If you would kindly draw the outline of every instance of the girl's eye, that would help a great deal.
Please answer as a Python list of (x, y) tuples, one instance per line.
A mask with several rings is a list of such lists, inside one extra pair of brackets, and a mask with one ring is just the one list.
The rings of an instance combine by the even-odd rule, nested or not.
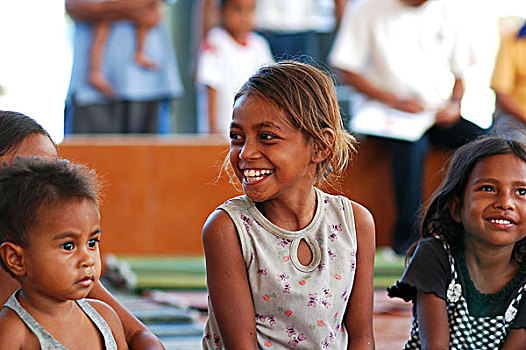
[(481, 186), (480, 189), (482, 191), (489, 192), (493, 191), (493, 186), (489, 185), (483, 185), (485, 186)]
[(92, 239), (88, 241), (88, 247), (93, 248), (95, 248), (98, 244), (101, 241), (98, 239)]
[(74, 246), (72, 242), (66, 242), (61, 245), (62, 249), (67, 250), (65, 251), (69, 251), (73, 250)]
[(242, 139), (242, 136), (241, 135), (237, 133), (232, 132), (231, 131), (230, 136), (231, 141), (238, 141)]
[(519, 195), (523, 196), (526, 195), (526, 188), (519, 188), (517, 191)]
[(276, 136), (266, 133), (262, 133), (260, 136), (261, 139), (267, 141), (267, 140), (271, 140), (276, 138)]

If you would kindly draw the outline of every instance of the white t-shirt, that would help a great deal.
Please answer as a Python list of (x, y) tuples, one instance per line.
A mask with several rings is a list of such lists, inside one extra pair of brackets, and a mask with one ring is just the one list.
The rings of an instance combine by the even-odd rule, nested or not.
[(273, 62), (269, 45), (263, 37), (255, 33), (250, 33), (247, 38), (246, 44), (239, 43), (227, 32), (222, 27), (215, 27), (209, 32), (201, 49), (197, 71), (197, 80), (199, 91), (199, 106), (198, 131), (202, 133), (209, 133), (209, 126), (206, 95), (206, 85), (216, 90), (217, 97), (216, 106), (216, 124), (221, 131), (228, 132), (231, 120), (235, 94), (239, 89), (258, 68)]
[(466, 68), (473, 64), (475, 59), (471, 45), (464, 36), (460, 27), (459, 12), (452, 1), (447, 0), (429, 1), (418, 7), (409, 7), (400, 0), (364, 0), (356, 4), (351, 3), (347, 7), (336, 39), (329, 58), (330, 63), (337, 68), (362, 74), (375, 85), (379, 86), (401, 98), (418, 98), (430, 109), (440, 108), (450, 96), (454, 80), (454, 75), (461, 77)]
[(280, 33), (292, 33), (310, 31), (317, 29), (319, 25), (319, 15), (318, 17), (319, 7), (318, 0), (258, 0), (256, 4), (256, 26), (258, 30)]

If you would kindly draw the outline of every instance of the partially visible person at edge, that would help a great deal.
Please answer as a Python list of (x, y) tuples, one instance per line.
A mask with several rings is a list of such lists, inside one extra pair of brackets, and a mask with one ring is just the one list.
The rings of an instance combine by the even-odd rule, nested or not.
[(411, 335), (403, 349), (493, 349), (514, 350), (525, 349), (526, 343), (526, 146), (520, 142), (503, 137), (485, 136), (462, 146), (452, 156), (444, 179), (433, 195), (423, 215), (420, 239), (407, 254), (411, 259), (400, 281), (388, 289), (388, 296), (402, 298), (413, 303)]
[[(10, 111), (0, 111), (0, 166), (18, 156), (23, 157), (45, 157), (54, 158), (58, 157), (57, 147), (49, 135), (35, 120), (21, 113)], [(107, 303), (116, 311), (123, 325), (128, 345), (132, 349), (150, 349), (154, 350), (165, 349), (160, 340), (126, 309), (116, 298), (111, 295), (99, 280), (88, 296), (89, 298), (98, 299)], [(4, 304), (12, 293), (21, 287), (5, 270), (0, 269), (0, 304)]]
[(491, 87), (494, 91), (496, 95), (496, 109), (493, 128), (498, 135), (509, 135), (518, 138), (526, 139), (526, 32), (526, 21), (523, 26), (515, 33), (504, 38), (501, 43), (494, 70), (491, 83)]

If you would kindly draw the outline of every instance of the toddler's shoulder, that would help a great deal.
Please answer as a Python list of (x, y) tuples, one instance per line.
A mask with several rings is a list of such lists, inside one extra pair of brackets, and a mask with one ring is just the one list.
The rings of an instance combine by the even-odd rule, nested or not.
[(107, 323), (111, 326), (110, 322), (112, 322), (116, 319), (120, 324), (120, 319), (115, 311), (111, 306), (104, 302), (100, 300), (94, 299), (83, 299), (91, 306), (105, 319)]
[(127, 350), (128, 348), (125, 337), (123, 326), (121, 321), (115, 310), (109, 305), (101, 300), (91, 299), (83, 299), (97, 311), (107, 324), (111, 331), (118, 348), (119, 349)]
[(17, 314), (12, 310), (4, 306), (0, 311), (0, 349), (16, 349), (21, 348), (27, 344), (27, 340), (33, 335)]

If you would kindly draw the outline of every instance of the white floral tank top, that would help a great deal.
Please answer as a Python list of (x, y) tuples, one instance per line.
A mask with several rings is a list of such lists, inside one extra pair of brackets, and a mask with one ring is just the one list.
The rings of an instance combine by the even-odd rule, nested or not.
[[(235, 224), (240, 240), (254, 304), (258, 344), (260, 349), (343, 349), (347, 347), (347, 332), (343, 323), (344, 316), (352, 289), (356, 267), (357, 246), (354, 218), (350, 200), (342, 196), (330, 195), (316, 189), (317, 207), (313, 220), (307, 227), (299, 231), (286, 231), (276, 226), (266, 219), (247, 196), (235, 197), (218, 208), (227, 212)], [(203, 349), (223, 349), (222, 341), (210, 301), (209, 302), (208, 320), (205, 326), (203, 341)], [(298, 259), (297, 250), (302, 239), (308, 244), (313, 256), (309, 266), (302, 265)]]

